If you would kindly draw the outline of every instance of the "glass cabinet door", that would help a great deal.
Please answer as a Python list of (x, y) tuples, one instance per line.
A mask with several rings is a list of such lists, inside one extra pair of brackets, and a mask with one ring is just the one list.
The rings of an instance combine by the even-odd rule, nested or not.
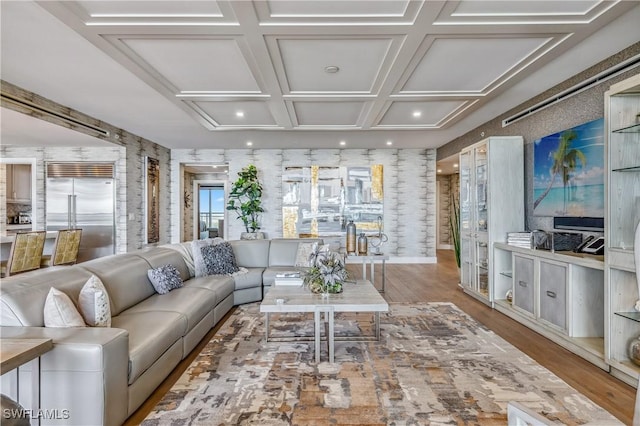
[(488, 279), (489, 257), (488, 244), (485, 238), (477, 238), (475, 242), (476, 263), (475, 272), (475, 276), (474, 276), (476, 285), (474, 290), (486, 296), (489, 296)]
[(460, 211), (460, 228), (459, 232), (460, 236), (461, 278), (461, 283), (464, 287), (473, 288), (473, 258), (473, 243), (471, 237), (472, 211), (473, 197), (471, 186), (471, 151), (460, 154), (460, 197), (459, 201)]
[(488, 180), (487, 171), (487, 144), (482, 144), (474, 149), (475, 184), (475, 215), (473, 227), (474, 231), (479, 232), (486, 232), (487, 230), (488, 217), (487, 212), (487, 184)]
[(465, 152), (460, 154), (460, 201), (459, 199), (460, 207), (460, 230), (461, 235), (468, 234), (471, 228), (471, 210), (472, 202), (471, 179), (471, 152)]

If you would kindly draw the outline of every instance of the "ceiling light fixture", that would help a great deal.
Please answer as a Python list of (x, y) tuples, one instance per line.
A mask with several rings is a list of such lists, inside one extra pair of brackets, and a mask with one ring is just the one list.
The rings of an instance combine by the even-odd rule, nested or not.
[(325, 72), (331, 74), (339, 72), (340, 68), (337, 66), (326, 66), (324, 69)]
[(458, 164), (456, 163), (454, 163), (453, 166), (454, 168), (458, 168)]
[(346, 141), (343, 140), (338, 143), (342, 146), (346, 145)]
[(414, 111), (412, 115), (414, 116), (412, 117), (416, 117), (416, 118), (421, 116), (421, 112), (419, 111)]
[(252, 146), (253, 144), (253, 142), (251, 141), (247, 141), (246, 144), (248, 146)]
[(442, 169), (437, 169), (438, 174), (439, 173), (442, 173)]
[(237, 111), (236, 114), (237, 117), (244, 117), (244, 112), (240, 111)]
[(389, 141), (386, 142), (386, 145), (390, 146), (393, 145), (393, 142), (389, 140)]

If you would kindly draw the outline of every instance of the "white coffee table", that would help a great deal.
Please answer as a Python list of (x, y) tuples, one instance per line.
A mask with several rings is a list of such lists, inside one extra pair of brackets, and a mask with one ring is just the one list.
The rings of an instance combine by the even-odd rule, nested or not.
[[(265, 332), (267, 341), (278, 339), (270, 335), (269, 317), (271, 313), (314, 313), (314, 341), (316, 362), (320, 362), (320, 341), (321, 313), (325, 313), (325, 319), (328, 323), (327, 339), (329, 347), (329, 362), (334, 363), (335, 340), (362, 341), (380, 340), (380, 312), (389, 312), (388, 304), (375, 288), (372, 283), (366, 280), (361, 280), (354, 283), (345, 283), (341, 294), (332, 294), (326, 298), (321, 295), (312, 293), (306, 287), (278, 286), (271, 286), (260, 306), (260, 312), (265, 313)], [(374, 314), (375, 336), (349, 336), (336, 338), (334, 334), (334, 316), (335, 312), (370, 312)], [(299, 338), (291, 338), (295, 340)]]

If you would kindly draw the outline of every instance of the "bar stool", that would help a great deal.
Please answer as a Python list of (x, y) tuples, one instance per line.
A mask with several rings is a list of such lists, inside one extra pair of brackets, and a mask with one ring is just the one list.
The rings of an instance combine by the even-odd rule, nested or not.
[(75, 264), (77, 260), (80, 242), (82, 233), (82, 229), (66, 229), (58, 231), (51, 254), (42, 256), (40, 266), (44, 267)]
[(7, 261), (1, 263), (1, 273), (4, 278), (12, 275), (37, 269), (39, 270), (46, 236), (46, 231), (30, 231), (28, 232), (19, 232), (15, 235), (15, 239), (12, 243), (9, 257)]

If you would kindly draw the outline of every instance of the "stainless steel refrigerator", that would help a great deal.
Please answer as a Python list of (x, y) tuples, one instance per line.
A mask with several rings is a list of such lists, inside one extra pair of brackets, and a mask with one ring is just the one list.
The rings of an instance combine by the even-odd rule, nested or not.
[(84, 261), (108, 255), (115, 253), (115, 194), (114, 163), (77, 162), (71, 163), (49, 162), (47, 166), (46, 191), (45, 207), (46, 211), (46, 231), (55, 231), (62, 229), (82, 228), (82, 234), (78, 257), (78, 262)]

